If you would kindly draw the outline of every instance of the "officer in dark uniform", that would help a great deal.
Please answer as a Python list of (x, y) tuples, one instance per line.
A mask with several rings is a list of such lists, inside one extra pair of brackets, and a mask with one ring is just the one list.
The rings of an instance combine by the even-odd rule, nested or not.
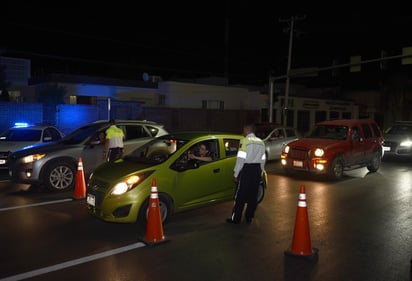
[(266, 160), (264, 142), (253, 133), (255, 129), (254, 125), (245, 125), (243, 128), (243, 132), (244, 138), (241, 139), (234, 169), (234, 179), (237, 184), (237, 189), (235, 195), (235, 201), (231, 217), (226, 220), (229, 223), (239, 224), (241, 220), (244, 206), (246, 203), (245, 218), (247, 223), (251, 223), (257, 207), (257, 197), (259, 185)]

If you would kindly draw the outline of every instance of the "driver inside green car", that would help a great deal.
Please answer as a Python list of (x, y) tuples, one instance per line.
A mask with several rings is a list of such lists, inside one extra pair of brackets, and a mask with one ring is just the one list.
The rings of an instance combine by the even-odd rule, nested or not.
[(190, 160), (196, 160), (200, 161), (209, 162), (213, 160), (211, 152), (210, 152), (206, 143), (200, 143), (199, 146), (198, 152), (193, 153), (192, 151), (189, 151), (188, 156)]

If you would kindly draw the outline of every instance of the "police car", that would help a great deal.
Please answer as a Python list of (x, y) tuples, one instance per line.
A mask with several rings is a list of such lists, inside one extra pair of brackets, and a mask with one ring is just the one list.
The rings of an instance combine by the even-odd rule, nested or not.
[(13, 127), (9, 128), (0, 135), (0, 169), (7, 169), (7, 159), (10, 153), (20, 148), (27, 147), (35, 144), (56, 141), (61, 139), (64, 137), (63, 133), (53, 126), (47, 125), (31, 125), (27, 123), (16, 123)]

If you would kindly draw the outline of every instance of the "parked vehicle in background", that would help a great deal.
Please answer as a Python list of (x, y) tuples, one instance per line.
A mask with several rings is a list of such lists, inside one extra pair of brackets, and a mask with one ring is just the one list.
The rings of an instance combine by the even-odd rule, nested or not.
[(18, 149), (40, 143), (50, 142), (59, 140), (63, 138), (64, 134), (55, 127), (50, 125), (31, 125), (27, 123), (16, 123), (14, 126), (6, 130), (0, 134), (0, 169), (8, 169), (7, 160), (11, 153)]
[(291, 141), (299, 139), (301, 136), (299, 132), (295, 129), (291, 127), (285, 127), (275, 123), (257, 123), (256, 126), (255, 135), (263, 140), (265, 144), (266, 154), (266, 160), (276, 160), (280, 159), (282, 153), (283, 147)]
[[(138, 222), (145, 226), (147, 221), (147, 213), (152, 182), (155, 178), (158, 192), (160, 214), (163, 223), (167, 222), (172, 214), (229, 200), (233, 200), (236, 188), (233, 178), (233, 170), (236, 160), (237, 153), (242, 135), (210, 132), (181, 132), (160, 137), (142, 146), (120, 160), (103, 164), (96, 168), (88, 182), (86, 200), (88, 209), (91, 214), (105, 221), (123, 223), (133, 223)], [(194, 153), (200, 148), (200, 144), (207, 145), (213, 161), (203, 161), (190, 159), (189, 154)], [(257, 198), (258, 202), (262, 201), (267, 183), (267, 176), (264, 170)]]
[(385, 158), (392, 157), (412, 157), (412, 121), (397, 121), (390, 127), (384, 131), (384, 144), (383, 142), (384, 156)]
[[(106, 161), (103, 156), (104, 144), (104, 134), (109, 125), (108, 120), (92, 122), (77, 129), (59, 141), (43, 144), (38, 144), (31, 147), (17, 150), (11, 154), (8, 159), (10, 177), (14, 182), (43, 186), (52, 191), (62, 191), (74, 188), (77, 171), (77, 167), (80, 157), (82, 158), (83, 168), (86, 180), (96, 166)], [(154, 138), (168, 133), (161, 124), (147, 121), (129, 120), (117, 120), (116, 125), (124, 131), (125, 136), (123, 153), (125, 155)]]
[(384, 140), (382, 133), (378, 125), (372, 120), (345, 119), (341, 120), (326, 121), (318, 123), (308, 137), (304, 137), (285, 146), (281, 158), (281, 162), (286, 172), (307, 172), (315, 174), (322, 174), (336, 180), (342, 178), (344, 170), (350, 170), (366, 166), (370, 172), (376, 172), (380, 166), (383, 153), (382, 145)]

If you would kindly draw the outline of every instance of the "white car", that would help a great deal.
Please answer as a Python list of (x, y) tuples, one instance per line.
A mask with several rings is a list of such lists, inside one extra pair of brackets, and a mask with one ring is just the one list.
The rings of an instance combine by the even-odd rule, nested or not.
[(56, 127), (48, 125), (31, 125), (24, 123), (19, 123), (3, 132), (0, 136), (0, 169), (7, 169), (7, 159), (10, 153), (18, 149), (40, 143), (55, 141), (62, 139), (64, 137), (63, 133), (59, 131)]
[(397, 121), (389, 128), (384, 132), (384, 144), (383, 142), (384, 156), (385, 158), (392, 157), (412, 157), (412, 121)]
[(301, 136), (299, 132), (295, 128), (287, 127), (274, 123), (257, 123), (256, 126), (255, 134), (264, 141), (265, 145), (266, 155), (266, 159), (267, 161), (280, 159), (282, 152), (283, 147), (290, 142), (299, 139)]

